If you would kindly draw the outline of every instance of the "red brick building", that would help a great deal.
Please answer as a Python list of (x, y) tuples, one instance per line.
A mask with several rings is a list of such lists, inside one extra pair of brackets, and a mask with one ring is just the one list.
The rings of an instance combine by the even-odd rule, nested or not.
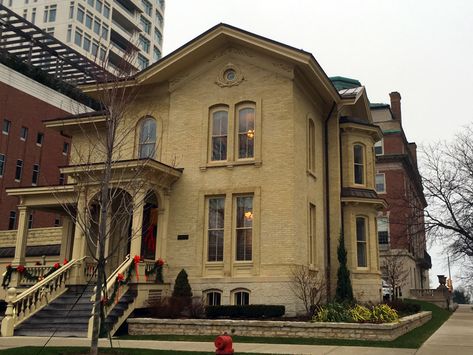
[(409, 297), (409, 289), (429, 288), (429, 282), (428, 271), (431, 267), (430, 257), (426, 251), (426, 242), (423, 215), (424, 209), (427, 205), (424, 195), (420, 176), (417, 164), (416, 144), (408, 141), (402, 126), (401, 97), (398, 92), (390, 93), (391, 104), (371, 104), (371, 110), (374, 122), (381, 127), (384, 136), (383, 140), (375, 145), (376, 159), (376, 187), (378, 195), (388, 202), (389, 207), (378, 216), (378, 234), (381, 263), (384, 256), (394, 252), (402, 255), (407, 277), (400, 290), (403, 297)]
[[(0, 63), (0, 123), (1, 127), (0, 140), (0, 230), (7, 230), (16, 229), (17, 223), (16, 219), (18, 214), (17, 207), (19, 202), (17, 197), (8, 196), (5, 190), (9, 188), (32, 186), (56, 185), (64, 183), (59, 171), (59, 166), (67, 164), (70, 150), (70, 138), (52, 130), (46, 129), (43, 124), (43, 120), (84, 112), (87, 108), (82, 104)], [(30, 228), (51, 227), (60, 223), (59, 216), (42, 212), (34, 212), (30, 217)]]

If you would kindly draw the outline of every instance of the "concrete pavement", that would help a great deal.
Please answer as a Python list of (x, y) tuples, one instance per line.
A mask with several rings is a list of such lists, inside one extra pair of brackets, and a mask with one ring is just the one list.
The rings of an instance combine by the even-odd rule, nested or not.
[[(248, 352), (267, 354), (319, 354), (342, 355), (438, 355), (454, 355), (473, 354), (473, 314), (472, 305), (460, 305), (456, 312), (427, 340), (419, 350), (413, 349), (397, 349), (385, 348), (311, 345), (276, 344), (235, 343), (234, 347), (236, 354)], [(153, 349), (166, 350), (195, 351), (209, 352), (210, 355), (216, 350), (212, 342), (155, 341), (135, 340), (124, 340), (114, 339), (113, 346), (117, 348)], [(24, 346), (42, 346), (47, 342), (47, 338), (41, 337), (0, 337), (0, 350), (8, 348)], [(87, 339), (75, 338), (55, 338), (50, 339), (47, 346), (89, 346), (91, 342)], [(109, 341), (101, 338), (100, 347), (110, 347)]]
[(473, 314), (472, 305), (459, 305), (458, 309), (453, 314), (421, 347), (415, 355), (436, 355), (440, 354), (444, 355), (449, 354), (459, 355), (468, 354), (473, 354)]

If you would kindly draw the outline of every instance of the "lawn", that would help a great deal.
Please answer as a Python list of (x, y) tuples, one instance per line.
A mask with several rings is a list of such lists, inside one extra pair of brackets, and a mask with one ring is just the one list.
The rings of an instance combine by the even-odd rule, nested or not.
[[(432, 319), (427, 323), (392, 341), (376, 341), (354, 340), (325, 339), (313, 338), (288, 338), (232, 336), (234, 342), (249, 343), (295, 344), (316, 345), (353, 346), (365, 346), (395, 348), (410, 348), (415, 349), (420, 347), (451, 315), (451, 312), (440, 308), (430, 303), (416, 300), (408, 300), (408, 302), (420, 304), (423, 311), (432, 311)], [(120, 339), (147, 340), (178, 341), (193, 341), (212, 342), (215, 340), (215, 336), (154, 335), (132, 336), (130, 335), (120, 336)]]

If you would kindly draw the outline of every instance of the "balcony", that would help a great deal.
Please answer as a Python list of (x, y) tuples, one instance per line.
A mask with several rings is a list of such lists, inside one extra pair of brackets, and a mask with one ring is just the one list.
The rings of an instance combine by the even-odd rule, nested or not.
[(137, 31), (141, 31), (140, 27), (137, 25), (139, 17), (138, 16), (138, 12), (134, 11), (131, 11), (116, 0), (114, 4), (115, 4), (112, 11), (112, 20), (119, 24), (128, 31), (131, 32)]

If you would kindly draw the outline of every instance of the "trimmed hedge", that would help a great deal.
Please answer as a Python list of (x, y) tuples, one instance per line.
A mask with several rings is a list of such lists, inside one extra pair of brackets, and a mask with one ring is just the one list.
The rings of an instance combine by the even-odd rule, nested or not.
[(399, 299), (395, 299), (397, 300), (389, 301), (385, 302), (387, 305), (394, 309), (398, 312), (402, 314), (406, 314), (408, 315), (417, 313), (421, 311), (421, 307), (419, 304), (409, 303)]
[(206, 306), (206, 314), (207, 318), (215, 319), (216, 318), (269, 318), (280, 317), (285, 314), (285, 306), (281, 305), (222, 305), (218, 306)]

